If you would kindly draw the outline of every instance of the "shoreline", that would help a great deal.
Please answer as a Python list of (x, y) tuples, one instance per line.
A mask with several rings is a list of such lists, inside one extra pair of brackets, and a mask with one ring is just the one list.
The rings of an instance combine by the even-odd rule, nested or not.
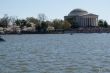
[(63, 32), (65, 33), (60, 32), (58, 33), (19, 33), (21, 34), (14, 33), (2, 34), (0, 34), (1, 35), (30, 35), (34, 34), (32, 35), (37, 34), (71, 34), (69, 35), (78, 34), (95, 34), (93, 33), (101, 34), (105, 33), (109, 34), (110, 32), (71, 32), (73, 33), (69, 32)]
[(52, 31), (48, 32), (48, 31), (43, 32), (39, 31), (41, 32), (36, 31), (32, 32), (34, 31), (27, 31), (15, 32), (16, 31), (10, 32), (11, 31), (5, 32), (3, 30), (3, 33), (0, 33), (1, 35), (5, 35), (10, 34), (11, 35), (12, 34), (16, 34), (20, 35), (25, 34), (64, 34), (68, 33), (66, 34), (70, 33), (68, 34), (81, 33), (110, 33), (110, 27), (106, 28), (99, 27), (89, 28), (90, 27), (86, 28), (82, 27), (84, 28), (77, 28), (65, 30), (62, 29), (58, 30), (59, 29)]

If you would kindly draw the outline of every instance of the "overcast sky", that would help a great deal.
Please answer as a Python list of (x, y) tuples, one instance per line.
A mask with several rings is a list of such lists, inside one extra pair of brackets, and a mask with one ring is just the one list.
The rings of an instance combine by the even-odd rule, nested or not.
[(31, 17), (29, 16), (37, 17), (39, 13), (43, 13), (47, 16), (49, 20), (57, 18), (64, 19), (62, 18), (66, 15), (68, 15), (68, 13), (72, 10), (76, 8), (80, 8), (86, 10), (91, 13), (93, 13), (99, 15), (99, 18), (102, 19), (107, 20), (110, 24), (110, 7), (109, 9), (110, 5), (110, 0), (0, 0), (0, 17), (3, 17), (4, 14), (8, 14), (10, 16), (17, 16), (18, 18), (22, 18)]

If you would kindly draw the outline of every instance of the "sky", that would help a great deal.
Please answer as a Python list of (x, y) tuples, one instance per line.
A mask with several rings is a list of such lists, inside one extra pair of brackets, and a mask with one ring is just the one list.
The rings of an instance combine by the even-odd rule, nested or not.
[(4, 14), (8, 14), (8, 16), (14, 16), (20, 18), (32, 17), (36, 17), (37, 18), (39, 13), (44, 13), (47, 17), (48, 20), (57, 19), (55, 18), (60, 19), (64, 19), (64, 16), (68, 15), (69, 12), (74, 9), (78, 8), (88, 11), (89, 13), (93, 13), (99, 15), (99, 19), (107, 20), (110, 25), (110, 7), (109, 9), (110, 5), (110, 0), (0, 0), (0, 17), (3, 17)]

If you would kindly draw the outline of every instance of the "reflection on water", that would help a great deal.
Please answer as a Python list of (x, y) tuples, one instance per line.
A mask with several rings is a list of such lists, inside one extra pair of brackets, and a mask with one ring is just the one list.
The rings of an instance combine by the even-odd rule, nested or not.
[(95, 34), (72, 34), (74, 35), (66, 34), (50, 34), (32, 35), (3, 35), (3, 38), (6, 39), (6, 42), (0, 42), (0, 73), (110, 73), (110, 40), (110, 34), (97, 34), (93, 33)]

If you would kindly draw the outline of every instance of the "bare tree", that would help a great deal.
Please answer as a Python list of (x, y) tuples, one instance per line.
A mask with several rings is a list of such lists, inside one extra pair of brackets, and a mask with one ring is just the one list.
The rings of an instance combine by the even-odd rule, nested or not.
[(45, 21), (46, 19), (46, 15), (42, 13), (40, 13), (39, 15), (38, 13), (38, 18), (40, 21), (41, 22)]
[(13, 25), (15, 25), (15, 20), (16, 22), (17, 18), (16, 16), (10, 16), (9, 20), (10, 18), (10, 23)]
[(8, 25), (10, 20), (8, 15), (6, 13), (3, 18), (0, 19), (0, 26), (5, 27), (5, 29)]

